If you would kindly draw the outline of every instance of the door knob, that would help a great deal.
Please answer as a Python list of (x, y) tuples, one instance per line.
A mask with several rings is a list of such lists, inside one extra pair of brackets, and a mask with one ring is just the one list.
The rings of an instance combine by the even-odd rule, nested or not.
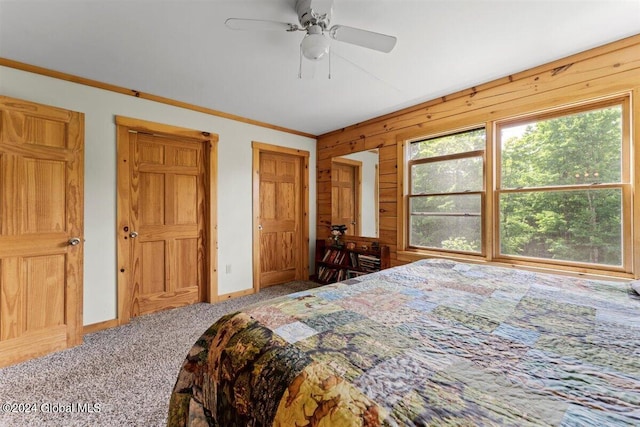
[(138, 237), (138, 233), (136, 231), (132, 231), (129, 236), (131, 236), (129, 237), (133, 239), (137, 237)]
[(74, 237), (68, 240), (68, 244), (71, 246), (75, 246), (80, 244), (81, 241), (80, 238)]

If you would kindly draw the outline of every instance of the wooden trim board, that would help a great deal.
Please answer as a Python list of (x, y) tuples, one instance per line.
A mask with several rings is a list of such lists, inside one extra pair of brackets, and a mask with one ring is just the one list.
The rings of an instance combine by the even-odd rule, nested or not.
[(315, 135), (255, 120), (224, 112), (179, 101), (164, 97), (143, 92), (133, 89), (128, 89), (123, 87), (65, 73), (0, 57), (0, 66), (4, 66), (28, 72), (101, 89), (122, 94), (191, 110), (219, 117), (244, 123), (292, 134), (315, 139)]

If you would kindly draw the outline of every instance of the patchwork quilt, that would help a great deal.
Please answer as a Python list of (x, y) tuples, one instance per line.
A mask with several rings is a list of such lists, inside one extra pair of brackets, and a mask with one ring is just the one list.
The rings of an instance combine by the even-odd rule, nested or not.
[(607, 282), (441, 260), (425, 260), (275, 299), (220, 318), (196, 341), (180, 372), (171, 397), (168, 425), (175, 426), (431, 426), (640, 426), (640, 298), (627, 283)]

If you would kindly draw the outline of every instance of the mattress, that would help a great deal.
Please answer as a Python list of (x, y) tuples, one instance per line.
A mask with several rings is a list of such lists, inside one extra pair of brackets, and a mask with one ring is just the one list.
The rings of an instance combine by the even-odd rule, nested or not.
[(267, 301), (224, 316), (211, 326), (193, 346), (180, 371), (171, 397), (168, 425), (261, 426), (476, 426), (618, 426), (640, 425), (640, 298), (628, 283), (609, 282), (443, 260), (425, 260)]

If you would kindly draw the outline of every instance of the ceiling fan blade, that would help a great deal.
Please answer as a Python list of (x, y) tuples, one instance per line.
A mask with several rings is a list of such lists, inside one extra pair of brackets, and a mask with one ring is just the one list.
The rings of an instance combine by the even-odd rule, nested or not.
[(257, 31), (265, 30), (296, 31), (299, 27), (294, 24), (282, 22), (265, 20), (254, 19), (230, 18), (225, 21), (225, 25), (229, 28), (235, 30), (259, 30)]
[(335, 25), (330, 29), (329, 33), (332, 38), (339, 41), (352, 44), (386, 53), (389, 53), (395, 46), (397, 39), (396, 37), (383, 34), (360, 29), (341, 25)]

